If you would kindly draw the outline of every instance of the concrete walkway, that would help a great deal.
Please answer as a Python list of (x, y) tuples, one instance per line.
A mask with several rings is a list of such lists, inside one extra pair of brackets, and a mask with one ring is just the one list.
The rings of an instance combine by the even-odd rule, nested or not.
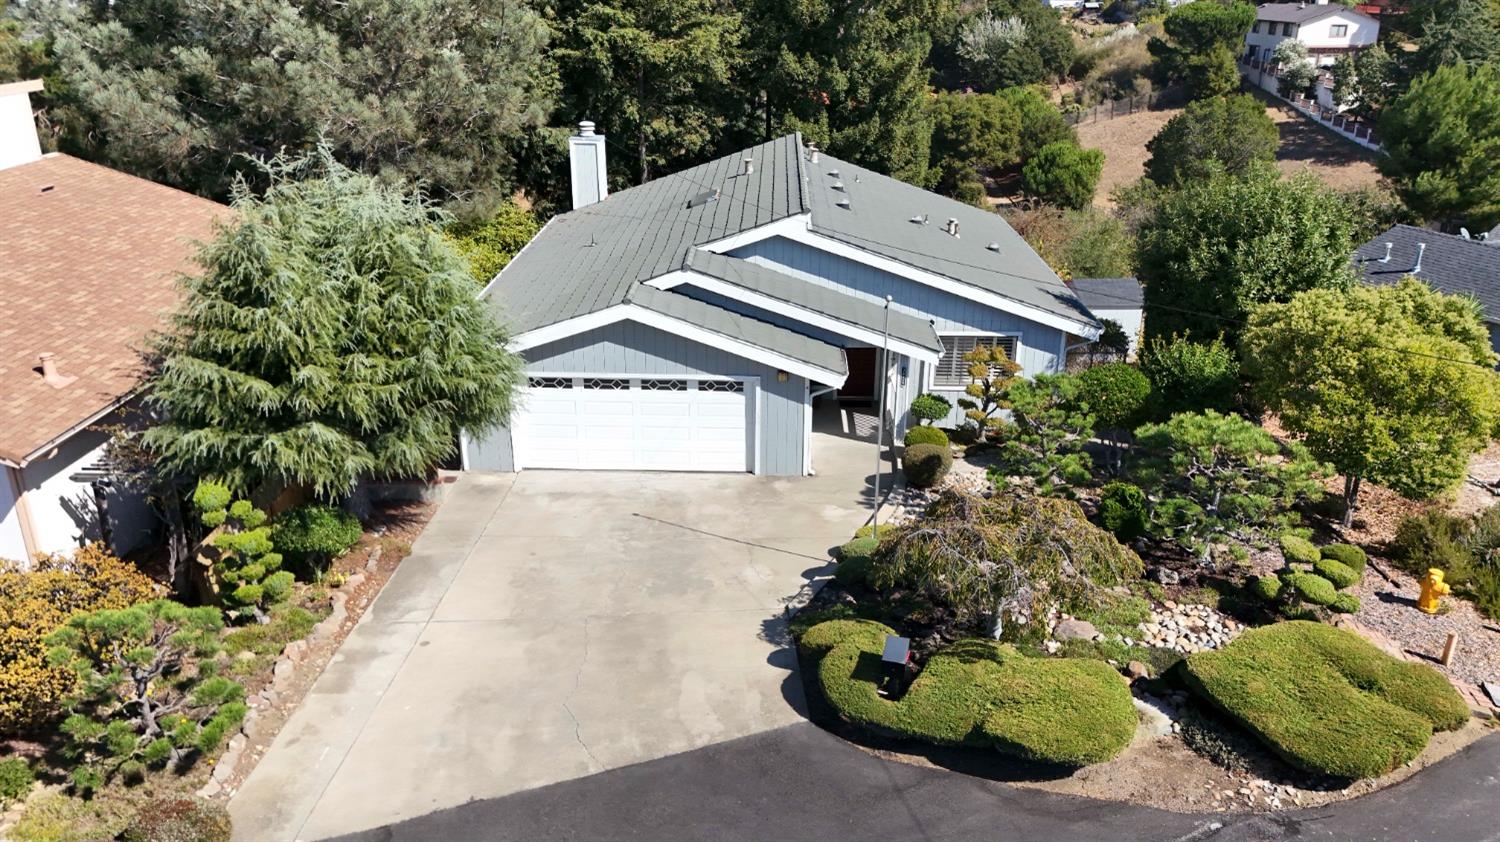
[(712, 474), (647, 474), (530, 471), (517, 475), (466, 474), (230, 805), (238, 840), (318, 839), (393, 823), (462, 804), (562, 782), (799, 723), (800, 689), (781, 617), (786, 601), (825, 567), (828, 552), (868, 518), (874, 455), (868, 442), (817, 434), (813, 459), (818, 476), (792, 479)]

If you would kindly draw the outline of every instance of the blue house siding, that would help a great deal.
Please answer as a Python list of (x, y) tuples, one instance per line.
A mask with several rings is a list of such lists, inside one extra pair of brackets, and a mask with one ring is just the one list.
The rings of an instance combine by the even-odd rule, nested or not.
[[(1021, 364), (1023, 376), (1059, 370), (1066, 336), (1063, 331), (893, 274), (804, 244), (778, 237), (773, 237), (735, 249), (731, 254), (878, 303), (890, 294), (895, 308), (933, 321), (938, 333), (985, 332), (1018, 335), (1017, 363)], [(964, 394), (959, 390), (933, 390), (955, 403)], [(962, 419), (961, 411), (956, 408), (946, 423), (959, 423)], [(919, 391), (926, 382), (925, 369), (913, 388)]]
[[(632, 321), (621, 321), (524, 351), (528, 374), (663, 375), (710, 375), (760, 378), (756, 398), (754, 439), (759, 442), (760, 474), (790, 476), (804, 474), (805, 402), (808, 387), (805, 379), (793, 374), (785, 383), (777, 381), (775, 368)], [(468, 456), (471, 469), (514, 471), (509, 431), (502, 429), (469, 444)], [(755, 465), (755, 451), (749, 450), (749, 464)]]

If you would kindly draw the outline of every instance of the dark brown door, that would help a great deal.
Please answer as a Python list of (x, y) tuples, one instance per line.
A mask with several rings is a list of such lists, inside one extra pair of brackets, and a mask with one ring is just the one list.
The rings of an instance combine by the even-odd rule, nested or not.
[(873, 403), (875, 396), (878, 348), (847, 348), (846, 353), (849, 372), (845, 384), (838, 392), (840, 402), (856, 402)]

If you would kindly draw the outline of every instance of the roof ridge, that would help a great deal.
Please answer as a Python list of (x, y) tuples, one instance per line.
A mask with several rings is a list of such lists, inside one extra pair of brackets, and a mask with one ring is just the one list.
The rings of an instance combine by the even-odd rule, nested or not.
[(793, 140), (795, 157), (797, 166), (797, 185), (798, 189), (800, 213), (811, 213), (811, 206), (808, 194), (809, 186), (809, 178), (806, 167), (805, 150), (801, 131), (794, 131), (791, 136)]

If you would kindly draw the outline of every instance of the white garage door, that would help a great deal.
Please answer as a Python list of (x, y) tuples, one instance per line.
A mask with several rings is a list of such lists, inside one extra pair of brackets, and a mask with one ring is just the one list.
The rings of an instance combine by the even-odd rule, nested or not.
[(754, 405), (755, 380), (713, 380), (650, 378), (531, 377), (512, 429), (516, 467), (600, 470), (725, 471), (749, 471), (749, 411)]

